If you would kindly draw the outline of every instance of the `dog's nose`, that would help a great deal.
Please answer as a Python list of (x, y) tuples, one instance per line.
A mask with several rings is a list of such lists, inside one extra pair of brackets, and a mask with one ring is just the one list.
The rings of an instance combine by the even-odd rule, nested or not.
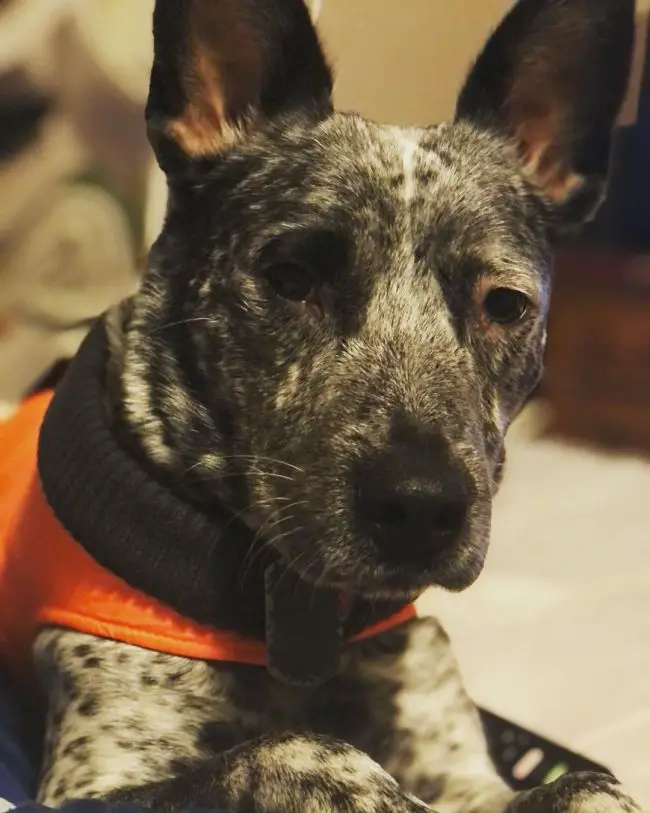
[(458, 465), (447, 461), (438, 467), (432, 466), (427, 474), (417, 471), (421, 466), (409, 466), (409, 460), (413, 457), (407, 452), (388, 455), (368, 465), (358, 482), (357, 493), (357, 510), (365, 535), (369, 536), (385, 560), (396, 565), (417, 563), (428, 564), (444, 549), (453, 545), (465, 527), (470, 506), (470, 491), (467, 476)]

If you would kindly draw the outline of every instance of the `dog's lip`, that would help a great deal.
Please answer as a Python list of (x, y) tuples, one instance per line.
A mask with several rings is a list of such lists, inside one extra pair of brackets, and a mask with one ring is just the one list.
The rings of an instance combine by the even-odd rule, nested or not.
[(352, 567), (345, 572), (323, 569), (320, 576), (315, 580), (320, 586), (363, 598), (412, 601), (427, 589), (437, 587), (453, 592), (459, 592), (470, 586), (482, 571), (483, 557), (477, 556), (465, 556), (461, 562), (454, 559), (442, 560), (429, 568), (421, 568), (380, 564)]
[(397, 569), (389, 573), (383, 573), (374, 578), (357, 580), (357, 590), (375, 596), (416, 596), (428, 589), (436, 587), (454, 592), (463, 590), (471, 584), (476, 578), (475, 574), (452, 568), (433, 568), (427, 571), (415, 573), (406, 569), (401, 570)]

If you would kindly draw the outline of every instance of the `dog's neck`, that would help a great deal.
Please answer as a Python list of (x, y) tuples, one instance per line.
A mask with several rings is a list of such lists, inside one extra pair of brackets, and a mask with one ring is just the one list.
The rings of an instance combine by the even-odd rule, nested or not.
[[(175, 609), (189, 619), (260, 640), (291, 655), (302, 646), (309, 673), (333, 668), (327, 642), (335, 647), (337, 641), (394, 612), (399, 605), (352, 600), (343, 614), (337, 596), (328, 591), (316, 591), (287, 571), (264, 544), (244, 524), (218, 504), (199, 508), (153, 477), (121, 444), (107, 406), (105, 379), (108, 354), (105, 329), (101, 323), (91, 331), (56, 392), (42, 428), (39, 449), (39, 470), (45, 494), (57, 517), (72, 536), (102, 565), (137, 589)], [(300, 671), (300, 664), (289, 664), (288, 671)], [(309, 641), (316, 660), (310, 664)]]

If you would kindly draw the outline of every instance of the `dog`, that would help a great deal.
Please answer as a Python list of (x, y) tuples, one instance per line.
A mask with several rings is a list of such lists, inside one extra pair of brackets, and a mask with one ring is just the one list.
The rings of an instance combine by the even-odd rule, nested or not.
[(158, 0), (154, 13), (154, 58), (147, 111), (149, 139), (169, 183), (169, 208), (139, 291), (94, 329), (46, 411), (39, 447), (39, 473), (49, 505), (64, 527), (110, 574), (189, 620), (266, 648), (267, 669), (242, 658), (189, 657), (53, 624), (39, 631), (33, 654), (47, 695), (48, 717), (39, 800), (54, 806), (76, 797), (92, 797), (174, 813), (192, 805), (244, 813), (436, 811), (443, 813), (629, 813), (640, 809), (613, 778), (596, 774), (568, 774), (538, 789), (515, 794), (491, 765), (476, 709), (466, 693), (447, 636), (437, 621), (403, 611), (427, 587), (464, 590), (480, 575), (488, 544), (492, 501), (503, 475), (505, 430), (541, 377), (553, 247), (559, 236), (593, 216), (603, 196), (613, 126), (625, 92), (633, 43), (633, 0), (519, 0), (492, 34), (459, 95), (453, 123), (401, 130), (332, 110), (332, 74), (303, 0)]

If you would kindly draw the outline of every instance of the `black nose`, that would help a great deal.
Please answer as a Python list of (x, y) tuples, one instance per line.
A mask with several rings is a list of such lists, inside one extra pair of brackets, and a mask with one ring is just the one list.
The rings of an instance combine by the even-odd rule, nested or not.
[(364, 534), (370, 537), (384, 559), (395, 564), (430, 563), (438, 552), (453, 545), (465, 527), (470, 505), (470, 492), (468, 476), (458, 464), (447, 459), (423, 461), (421, 450), (407, 448), (395, 450), (366, 464), (361, 472), (357, 485), (357, 512)]

